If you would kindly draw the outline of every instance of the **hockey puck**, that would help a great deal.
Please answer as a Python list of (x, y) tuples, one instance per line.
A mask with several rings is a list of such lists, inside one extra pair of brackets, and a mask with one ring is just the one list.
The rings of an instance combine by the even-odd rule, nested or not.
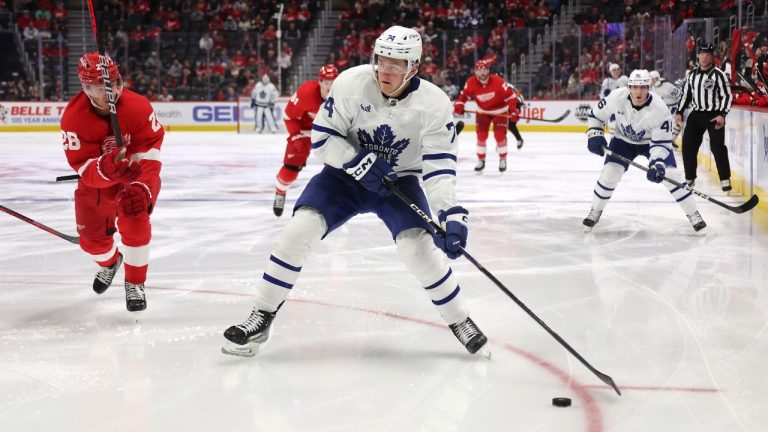
[(552, 399), (552, 405), (559, 407), (566, 407), (571, 406), (572, 402), (570, 398), (558, 397), (556, 397)]

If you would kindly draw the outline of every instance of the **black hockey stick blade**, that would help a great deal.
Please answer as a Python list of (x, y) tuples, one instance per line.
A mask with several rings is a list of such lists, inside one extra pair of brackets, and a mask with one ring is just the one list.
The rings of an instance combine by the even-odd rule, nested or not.
[[(621, 391), (611, 377), (597, 370), (561, 337), (555, 332), (507, 288), (489, 271), (473, 257), (462, 247), (460, 247), (463, 256), (471, 262), (479, 270), (486, 276), (503, 292), (509, 297), (554, 338), (567, 350), (603, 382), (613, 388), (620, 397)], [(436, 232), (444, 235), (445, 233), (441, 226), (432, 220), (429, 215), (423, 211), (406, 195), (400, 190), (394, 182), (384, 178), (383, 180), (385, 184), (396, 196), (413, 210), (418, 215)]]
[(74, 175), (70, 175), (60, 176), (56, 177), (56, 182), (61, 182), (75, 180), (77, 180), (81, 177), (77, 174), (72, 174)]
[[(687, 184), (683, 184), (665, 176), (662, 179), (672, 184), (687, 190), (696, 195), (710, 202), (737, 214), (742, 214), (754, 208), (759, 203), (759, 199), (757, 195), (752, 195), (744, 204), (737, 206), (731, 206), (711, 197), (706, 194), (694, 189)], [(608, 155), (625, 162), (635, 167), (647, 172), (650, 169), (634, 161), (612, 152), (609, 148), (604, 146), (604, 149)]]
[(456, 135), (459, 135), (462, 131), (465, 126), (465, 124), (463, 121), (459, 120), (460, 121), (457, 121), (455, 125)]
[(555, 119), (542, 119), (527, 117), (522, 117), (521, 115), (520, 119), (531, 120), (546, 122), (558, 123), (565, 119), (571, 112), (568, 108), (562, 115)]
[(0, 204), (0, 211), (7, 213), (40, 229), (74, 244), (79, 244), (79, 236), (71, 236), (60, 232), (19, 213)]

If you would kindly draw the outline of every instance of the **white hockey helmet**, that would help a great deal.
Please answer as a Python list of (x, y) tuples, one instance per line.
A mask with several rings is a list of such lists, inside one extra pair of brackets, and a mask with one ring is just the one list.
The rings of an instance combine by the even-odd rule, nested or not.
[(635, 69), (630, 75), (628, 79), (628, 86), (646, 86), (650, 87), (651, 83), (651, 79), (650, 75), (648, 71), (644, 69)]
[(654, 70), (649, 72), (649, 75), (652, 80), (656, 80), (660, 79), (660, 74), (658, 71)]
[(270, 78), (268, 74), (264, 74), (261, 78), (262, 83), (265, 84), (265, 85), (270, 83)]
[[(406, 60), (408, 64), (408, 71), (421, 61), (422, 49), (422, 38), (416, 30), (400, 26), (392, 26), (381, 34), (375, 41), (372, 61), (379, 55), (391, 58)], [(375, 60), (371, 63), (375, 64)]]

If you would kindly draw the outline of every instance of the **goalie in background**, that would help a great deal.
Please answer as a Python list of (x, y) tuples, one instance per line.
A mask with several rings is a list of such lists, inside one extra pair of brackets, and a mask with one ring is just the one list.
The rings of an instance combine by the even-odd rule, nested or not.
[(270, 82), (270, 78), (266, 73), (255, 86), (251, 95), (251, 108), (255, 108), (255, 129), (257, 133), (262, 133), (264, 128), (264, 120), (266, 116), (266, 121), (271, 133), (277, 133), (277, 128), (274, 116), (274, 108), (278, 98), (279, 93), (275, 86)]
[(291, 97), (285, 109), (284, 118), (286, 129), (289, 134), (282, 166), (277, 174), (275, 181), (276, 190), (273, 205), (273, 211), (276, 216), (281, 216), (284, 210), (286, 194), (289, 187), (296, 179), (299, 173), (305, 166), (311, 150), (311, 133), (312, 123), (318, 111), (330, 92), (331, 86), (339, 73), (336, 67), (332, 65), (325, 65), (320, 68), (317, 80), (309, 80), (303, 83)]

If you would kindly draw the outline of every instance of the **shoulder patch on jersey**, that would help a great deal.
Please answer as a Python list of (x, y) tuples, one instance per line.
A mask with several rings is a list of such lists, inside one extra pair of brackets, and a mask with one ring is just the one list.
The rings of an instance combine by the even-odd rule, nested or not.
[(407, 147), (410, 142), (409, 138), (397, 140), (392, 128), (386, 123), (375, 128), (372, 135), (363, 129), (359, 129), (357, 133), (358, 140), (361, 146), (377, 154), (377, 156), (382, 157), (393, 167), (397, 165), (398, 159), (403, 150)]

